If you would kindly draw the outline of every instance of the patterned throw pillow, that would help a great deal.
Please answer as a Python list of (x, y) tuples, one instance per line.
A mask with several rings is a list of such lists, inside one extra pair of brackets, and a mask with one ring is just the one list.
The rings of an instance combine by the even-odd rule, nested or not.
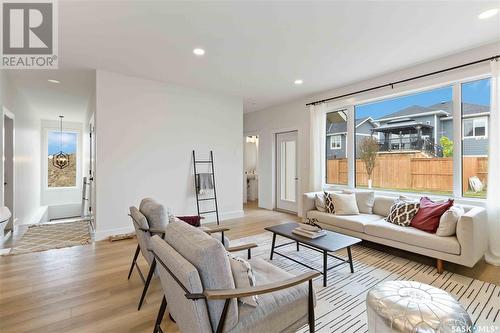
[(417, 213), (419, 209), (420, 205), (418, 201), (413, 201), (397, 199), (391, 206), (389, 215), (386, 219), (386, 221), (400, 226), (410, 226), (411, 221)]
[(325, 203), (326, 212), (329, 213), (334, 214), (335, 212), (335, 211), (332, 194), (328, 192), (325, 191), (324, 193)]

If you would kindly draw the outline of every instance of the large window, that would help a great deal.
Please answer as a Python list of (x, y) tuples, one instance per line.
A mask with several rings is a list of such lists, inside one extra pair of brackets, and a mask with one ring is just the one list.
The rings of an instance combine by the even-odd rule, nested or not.
[(445, 87), (423, 92), (356, 106), (355, 110), (356, 122), (356, 187), (368, 187), (405, 192), (424, 192), (450, 195), (453, 190), (453, 142), (452, 87)]
[(343, 110), (327, 113), (326, 126), (326, 136), (327, 134), (326, 143), (326, 175), (328, 184), (343, 185), (347, 185), (348, 181), (348, 167), (346, 151), (347, 135), (347, 112)]
[[(47, 136), (47, 184), (49, 188), (76, 187), (77, 153), (77, 145), (78, 133), (70, 132), (48, 131)], [(54, 158), (62, 152), (67, 155), (69, 159), (69, 164), (65, 167), (61, 169), (54, 165)]]
[(488, 128), (490, 108), (490, 79), (483, 79), (461, 84), (462, 106), (461, 110), (462, 114), (462, 188), (463, 196), (468, 197), (477, 197), (482, 198), (486, 197), (487, 190), (486, 186), (487, 180), (488, 151), (489, 147), (488, 134)]
[[(369, 188), (399, 192), (409, 192), (459, 196), (477, 198), (485, 198), (487, 194), (490, 105), (490, 77), (465, 81), (458, 81), (446, 86), (355, 105), (352, 113), (351, 106), (347, 105), (342, 110), (326, 113), (326, 155), (327, 159), (326, 172), (327, 184), (354, 186), (360, 188)], [(353, 151), (347, 143), (354, 138)], [(355, 129), (353, 134), (348, 127), (348, 121)]]

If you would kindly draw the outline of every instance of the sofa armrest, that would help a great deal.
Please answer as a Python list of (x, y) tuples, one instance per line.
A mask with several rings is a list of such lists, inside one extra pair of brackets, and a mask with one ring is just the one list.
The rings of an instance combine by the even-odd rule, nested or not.
[(463, 264), (472, 267), (484, 256), (488, 246), (488, 224), (486, 210), (481, 207), (474, 207), (461, 216), (457, 224), (456, 235), (461, 247), (461, 255), (463, 258)]
[(307, 213), (312, 210), (316, 210), (315, 201), (315, 195), (322, 192), (307, 192), (309, 193), (304, 193), (303, 196), (302, 201), (303, 199), (303, 203), (302, 210), (303, 208), (302, 217), (305, 220), (307, 217)]

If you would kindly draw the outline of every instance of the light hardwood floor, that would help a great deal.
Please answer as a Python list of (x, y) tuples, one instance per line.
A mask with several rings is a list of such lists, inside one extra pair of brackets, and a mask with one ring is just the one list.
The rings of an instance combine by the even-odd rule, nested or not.
[[(143, 285), (136, 272), (127, 280), (128, 269), (137, 243), (135, 239), (114, 242), (102, 241), (89, 245), (0, 258), (0, 333), (43, 332), (151, 332), (162, 296), (158, 280), (153, 281), (145, 303), (141, 311), (137, 311), (137, 305)], [(231, 240), (263, 232), (264, 227), (297, 220), (297, 217), (287, 214), (259, 209), (250, 204), (245, 211), (245, 217), (225, 222), (232, 229), (227, 235)], [(467, 269), (446, 263), (445, 269), (495, 283), (500, 285), (500, 268), (491, 266), (481, 262), (473, 269)], [(372, 244), (366, 244), (387, 251), (395, 251), (398, 255), (433, 264), (428, 258)], [(165, 316), (162, 326), (164, 332), (178, 332), (176, 325)], [(148, 270), (145, 261), (141, 258), (139, 262), (144, 272)]]

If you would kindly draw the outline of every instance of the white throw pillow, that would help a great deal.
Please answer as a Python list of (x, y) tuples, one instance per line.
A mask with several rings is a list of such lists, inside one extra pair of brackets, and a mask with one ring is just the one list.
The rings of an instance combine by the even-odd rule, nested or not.
[(448, 236), (452, 236), (456, 234), (456, 227), (459, 219), (465, 213), (464, 209), (460, 206), (451, 206), (440, 218), (439, 225), (435, 235), (443, 237)]
[(335, 215), (358, 215), (359, 211), (357, 203), (355, 194), (353, 193), (348, 194), (342, 193), (333, 193), (332, 196), (333, 204), (335, 208)]
[[(232, 255), (228, 253), (228, 256), (230, 260), (230, 264), (233, 277), (236, 288), (244, 288), (253, 287), (256, 285), (255, 278), (252, 268), (249, 262), (241, 258)], [(249, 296), (247, 297), (242, 297), (237, 299), (242, 303), (255, 307), (259, 306), (258, 305), (258, 296)]]
[(325, 200), (325, 196), (324, 193), (319, 193), (315, 195), (315, 206), (318, 211), (322, 212), (326, 212)]
[(375, 200), (375, 195), (374, 191), (360, 191), (344, 190), (343, 193), (348, 194), (354, 193), (356, 198), (356, 200), (358, 207), (360, 213), (369, 214), (373, 214), (373, 208)]

